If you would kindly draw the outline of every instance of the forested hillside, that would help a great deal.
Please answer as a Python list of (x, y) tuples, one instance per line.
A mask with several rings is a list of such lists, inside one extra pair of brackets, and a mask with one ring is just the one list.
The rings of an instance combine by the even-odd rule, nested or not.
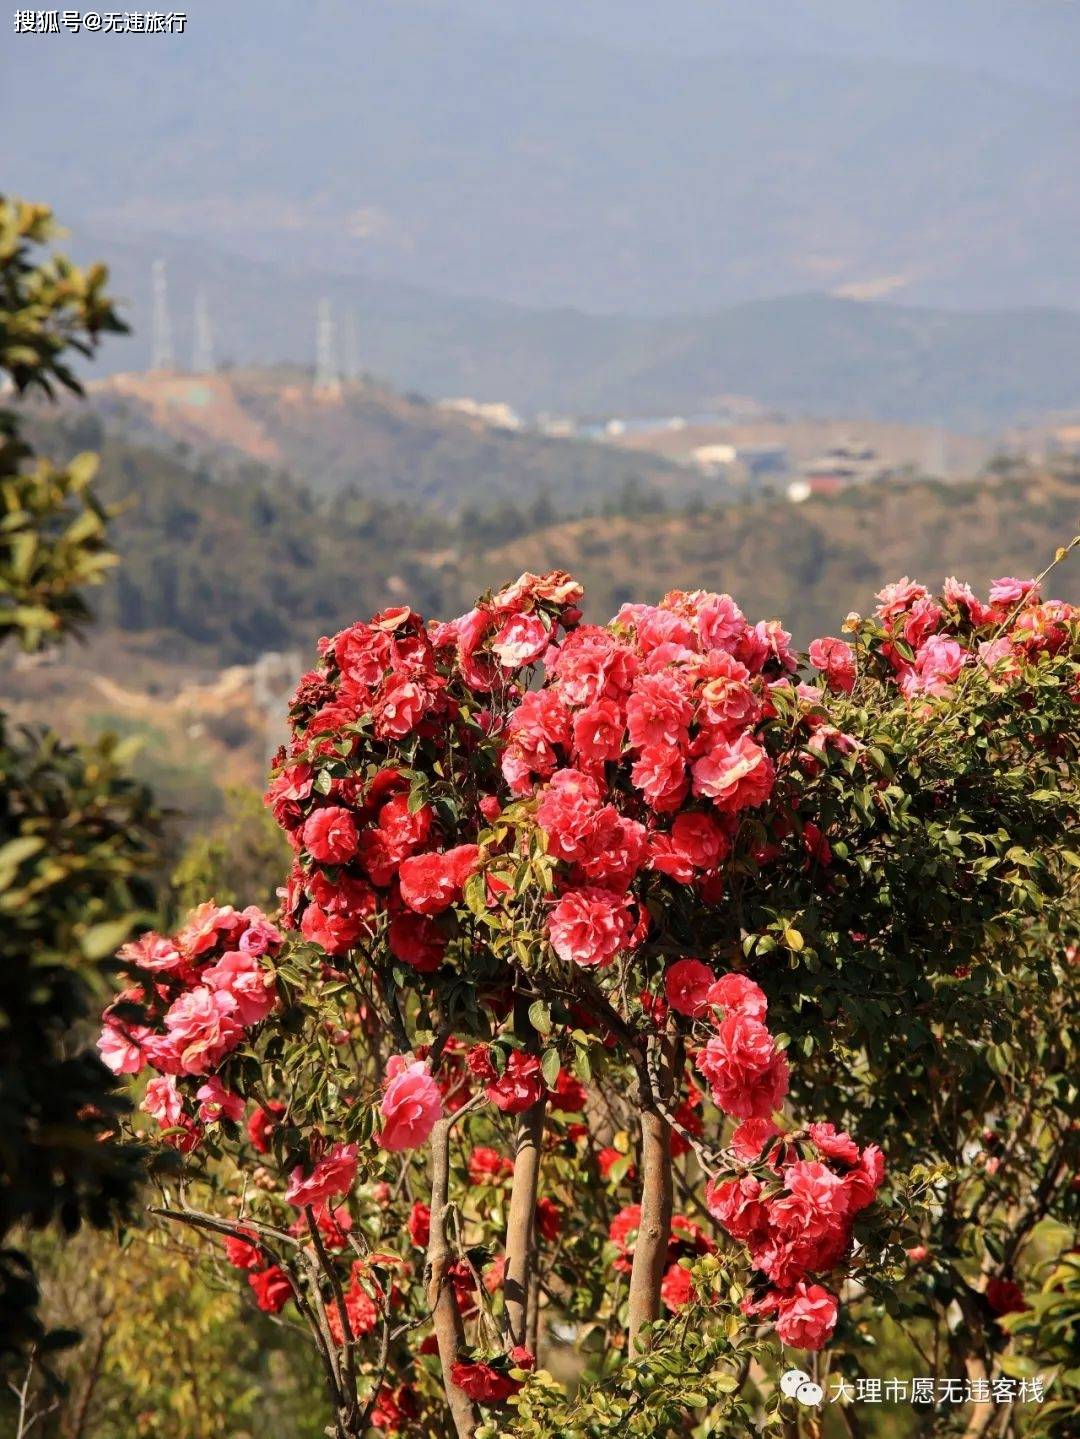
[[(228, 480), (175, 454), (104, 435), (101, 493), (124, 508), (113, 529), (122, 564), (97, 601), (103, 623), (134, 634), (166, 636), (177, 657), (204, 655), (220, 663), (242, 661), (264, 650), (300, 645), (392, 600), (438, 615), (460, 612), (497, 576), (558, 566), (569, 569), (586, 583), (589, 618), (605, 620), (631, 595), (656, 599), (671, 587), (700, 586), (733, 592), (755, 617), (783, 615), (795, 625), (798, 642), (835, 628), (849, 608), (863, 606), (885, 580), (904, 571), (932, 583), (955, 571), (981, 584), (1001, 573), (1031, 574), (1075, 528), (1080, 504), (1080, 468), (1038, 472), (1019, 466), (953, 486), (927, 482), (879, 484), (795, 506), (783, 500), (751, 501), (708, 507), (631, 488), (609, 496), (591, 515), (559, 520), (549, 496), (523, 491), (517, 502), (466, 506), (452, 518), (404, 501), (347, 491), (321, 498), (280, 473), (251, 462), (228, 469)], [(98, 442), (100, 427), (67, 428), (64, 448)]]

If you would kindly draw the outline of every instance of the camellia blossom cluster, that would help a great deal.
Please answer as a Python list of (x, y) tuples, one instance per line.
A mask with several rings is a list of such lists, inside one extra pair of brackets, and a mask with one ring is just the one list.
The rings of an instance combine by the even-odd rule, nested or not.
[(851, 1252), (853, 1218), (874, 1201), (884, 1177), (884, 1158), (876, 1145), (862, 1149), (830, 1124), (812, 1123), (806, 1137), (783, 1137), (771, 1118), (787, 1090), (788, 1067), (766, 1026), (767, 1001), (762, 989), (741, 974), (728, 974), (711, 983), (711, 971), (693, 959), (672, 964), (665, 979), (671, 1007), (712, 1030), (695, 1059), (719, 1109), (739, 1122), (729, 1142), (733, 1157), (747, 1168), (733, 1177), (710, 1180), (705, 1196), (707, 1208), (729, 1234), (747, 1246), (752, 1267), (769, 1281), (769, 1288), (744, 1303), (747, 1314), (774, 1315), (779, 1338), (792, 1347), (818, 1350), (831, 1336), (838, 1316), (837, 1298), (814, 1279), (839, 1268)]
[[(496, 707), (518, 696), (513, 677), (555, 642), (563, 628), (576, 622), (581, 587), (564, 575), (527, 576), (456, 621), (429, 629), (407, 606), (386, 611), (321, 643), (321, 667), (303, 677), (289, 709), (294, 736), (270, 783), (266, 799), (298, 855), (285, 892), (284, 915), (288, 923), (334, 958), (369, 942), (385, 925), (386, 944), (394, 960), (425, 974), (439, 968), (455, 930), (453, 908), (479, 861), (478, 846), (469, 840), (501, 806), (493, 790), (498, 778), (483, 747), (486, 736), (497, 728)], [(446, 824), (433, 803), (414, 801), (407, 772), (417, 765), (429, 776), (438, 764), (445, 780), (476, 794), (475, 810)]]
[[(1042, 599), (1032, 581), (997, 580), (985, 602), (953, 579), (937, 597), (906, 577), (881, 591), (876, 615), (811, 643), (807, 672), (778, 621), (750, 622), (727, 594), (673, 591), (655, 605), (625, 605), (606, 627), (581, 623), (581, 585), (560, 572), (524, 576), (452, 622), (430, 625), (408, 607), (392, 608), (320, 642), (319, 664), (302, 678), (290, 706), (291, 740), (276, 759), (266, 798), (295, 855), (282, 894), (281, 927), (293, 935), (282, 993), (302, 983), (349, 996), (320, 1026), (319, 1039), (358, 1055), (356, 1082), (335, 1080), (338, 1109), (306, 1123), (265, 1090), (250, 1090), (246, 1160), (278, 1230), (329, 1255), (335, 1282), (323, 1284), (323, 1344), (343, 1348), (389, 1325), (435, 1350), (423, 1263), (384, 1252), (384, 1211), (419, 1250), (440, 1236), (410, 1160), (445, 1116), (462, 1116), (449, 1185), (473, 1189), (474, 1217), (456, 1194), (446, 1276), (461, 1321), (476, 1327), (442, 1370), (467, 1397), (486, 1406), (506, 1402), (536, 1363), (527, 1345), (500, 1343), (482, 1310), (511, 1270), (509, 1234), (460, 1237), (477, 1213), (506, 1213), (518, 1181), (505, 1136), (539, 1113), (540, 1149), (623, 1192), (605, 1214), (612, 1267), (628, 1277), (652, 1237), (641, 1234), (644, 1153), (602, 1117), (603, 1081), (589, 1055), (645, 1098), (642, 1053), (674, 1055), (662, 1106), (674, 1157), (694, 1149), (709, 1178), (698, 1208), (672, 1218), (658, 1303), (668, 1313), (723, 1301), (700, 1291), (689, 1266), (713, 1252), (721, 1230), (744, 1248), (749, 1281), (743, 1312), (795, 1348), (820, 1349), (838, 1324), (838, 1289), (853, 1260), (853, 1225), (882, 1189), (885, 1158), (827, 1122), (799, 1125), (784, 1112), (790, 1080), (786, 1047), (768, 1021), (791, 997), (766, 949), (741, 948), (723, 922), (742, 891), (792, 879), (814, 894), (838, 882), (842, 840), (813, 782), (863, 767), (867, 753), (850, 728), (864, 692), (919, 720), (969, 676), (1007, 687), (1030, 661), (1065, 645), (1073, 611)], [(100, 1052), (117, 1075), (152, 1071), (142, 1105), (179, 1149), (195, 1147), (205, 1126), (244, 1121), (246, 1102), (229, 1088), (230, 1057), (273, 1013), (282, 934), (263, 914), (204, 904), (174, 938), (146, 934), (121, 955), (138, 979), (107, 1011)], [(246, 1211), (225, 1251), (266, 1311), (302, 1302), (296, 1268), (275, 1264)], [(571, 1191), (528, 1199), (530, 1244), (565, 1243)], [(408, 1418), (410, 1394), (381, 1383), (371, 1423), (390, 1430)], [(398, 1164), (404, 1186), (383, 1182)]]
[(268, 964), (281, 949), (282, 932), (254, 905), (242, 911), (208, 902), (194, 909), (176, 935), (167, 938), (151, 930), (122, 948), (119, 958), (137, 980), (106, 1009), (98, 1049), (103, 1061), (116, 1075), (135, 1075), (148, 1068), (152, 1071), (141, 1107), (169, 1133), (169, 1143), (188, 1150), (198, 1143), (203, 1128), (225, 1120), (235, 1123), (244, 1116), (244, 1099), (226, 1089), (215, 1071), (277, 1004), (273, 973)]

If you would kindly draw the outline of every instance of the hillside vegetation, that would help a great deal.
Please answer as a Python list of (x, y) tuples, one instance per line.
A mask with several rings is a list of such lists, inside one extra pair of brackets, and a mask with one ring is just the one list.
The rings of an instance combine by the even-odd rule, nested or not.
[(349, 489), (452, 517), (470, 504), (488, 512), (505, 503), (528, 507), (542, 496), (561, 514), (578, 513), (633, 488), (662, 493), (670, 500), (685, 498), (700, 486), (701, 476), (643, 451), (626, 451), (594, 442), (545, 438), (534, 433), (493, 428), (479, 420), (369, 381), (346, 385), (339, 399), (322, 400), (312, 394), (311, 377), (293, 369), (239, 371), (210, 376), (123, 375), (93, 388), (92, 403), (114, 433), (158, 446), (180, 443), (219, 471), (224, 463), (247, 457), (299, 477), (315, 494), (332, 495)]
[[(933, 583), (954, 572), (982, 585), (999, 573), (1033, 574), (1076, 529), (1080, 506), (1080, 467), (1038, 473), (1023, 466), (953, 486), (926, 482), (881, 484), (794, 506), (780, 499), (701, 508), (632, 489), (608, 498), (605, 513), (555, 522), (543, 497), (488, 508), (467, 507), (451, 518), (411, 504), (349, 490), (323, 498), (254, 462), (231, 468), (227, 482), (206, 466), (107, 434), (103, 437), (102, 496), (125, 506), (113, 529), (123, 562), (98, 601), (103, 623), (133, 635), (153, 636), (159, 652), (202, 656), (215, 665), (245, 660), (266, 649), (310, 648), (311, 638), (393, 602), (408, 602), (431, 616), (461, 612), (486, 586), (526, 569), (567, 568), (586, 583), (588, 617), (604, 621), (629, 597), (657, 598), (670, 588), (699, 586), (731, 591), (752, 617), (783, 616), (801, 643), (838, 625), (849, 608), (866, 607), (879, 585), (904, 572)], [(68, 448), (97, 441), (84, 427), (64, 430)]]
[[(646, 518), (584, 519), (536, 532), (459, 568), (458, 595), (464, 597), (494, 576), (560, 565), (584, 581), (591, 618), (608, 617), (630, 597), (658, 599), (669, 587), (701, 587), (731, 592), (751, 618), (780, 616), (803, 645), (822, 632), (834, 632), (849, 609), (867, 609), (880, 585), (904, 573), (933, 584), (954, 573), (978, 586), (1001, 574), (1031, 575), (1048, 562), (1057, 546), (1075, 533), (1080, 515), (1080, 469), (1040, 474), (1023, 469), (952, 486), (930, 482), (882, 484), (795, 506), (782, 501), (732, 505), (698, 512)], [(1079, 600), (1076, 577), (1065, 573), (1054, 580), (1060, 597)]]

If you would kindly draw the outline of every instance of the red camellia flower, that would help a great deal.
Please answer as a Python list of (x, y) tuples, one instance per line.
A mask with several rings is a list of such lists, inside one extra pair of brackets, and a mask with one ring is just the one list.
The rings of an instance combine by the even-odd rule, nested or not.
[(674, 1312), (686, 1306), (693, 1298), (693, 1283), (689, 1271), (678, 1263), (674, 1263), (667, 1269), (660, 1287), (660, 1295), (665, 1307)]
[(536, 1224), (537, 1230), (541, 1237), (549, 1242), (555, 1240), (562, 1231), (563, 1213), (559, 1206), (552, 1200), (544, 1195), (537, 1199), (536, 1210)]
[(260, 1107), (253, 1112), (247, 1122), (247, 1132), (251, 1143), (259, 1154), (266, 1154), (269, 1150), (269, 1138), (279, 1119), (285, 1112), (285, 1106), (278, 1101), (269, 1100), (265, 1108)]
[(1012, 1280), (991, 1277), (986, 1283), (985, 1296), (987, 1304), (995, 1316), (1000, 1317), (1010, 1313), (1022, 1312), (1030, 1308), (1019, 1286)]
[(568, 1113), (580, 1113), (585, 1109), (587, 1102), (587, 1093), (581, 1082), (566, 1071), (560, 1068), (555, 1084), (551, 1091), (551, 1106), (553, 1110)]
[(358, 843), (358, 833), (354, 817), (350, 811), (340, 806), (330, 806), (313, 811), (303, 826), (302, 835), (303, 847), (319, 862), (338, 864), (346, 863), (356, 854)]
[(501, 1155), (495, 1150), (486, 1146), (477, 1146), (471, 1152), (467, 1162), (467, 1166), (470, 1182), (476, 1185), (491, 1183), (502, 1179), (513, 1172), (513, 1163), (505, 1156)]
[(265, 1263), (265, 1258), (258, 1246), (250, 1241), (255, 1239), (254, 1231), (242, 1229), (235, 1235), (224, 1240), (227, 1261), (234, 1267), (246, 1270), (255, 1270)]
[(408, 1223), (409, 1234), (414, 1245), (425, 1250), (429, 1244), (431, 1211), (429, 1206), (419, 1201), (415, 1201), (412, 1206)]
[(425, 915), (437, 915), (460, 898), (464, 884), (476, 867), (479, 852), (476, 845), (466, 843), (443, 853), (429, 853), (410, 857), (402, 862), (399, 872), (402, 899), (412, 910)]
[(423, 915), (409, 912), (402, 912), (391, 919), (388, 929), (388, 944), (395, 957), (420, 972), (429, 973), (438, 969), (442, 962), (446, 947), (446, 940), (433, 920)]
[(521, 1383), (481, 1361), (470, 1362), (458, 1361), (451, 1366), (451, 1381), (472, 1400), (486, 1404), (500, 1404), (521, 1389)]
[(546, 1087), (543, 1080), (540, 1060), (537, 1056), (513, 1049), (509, 1055), (504, 1072), (484, 1085), (484, 1093), (491, 1102), (504, 1113), (516, 1114), (532, 1107), (542, 1096)]
[(292, 1286), (287, 1276), (279, 1266), (273, 1265), (259, 1272), (248, 1273), (248, 1281), (255, 1294), (258, 1307), (265, 1312), (278, 1314), (292, 1296)]
[[(613, 1166), (627, 1157), (623, 1152), (613, 1147), (605, 1147), (597, 1152), (597, 1161), (601, 1175), (605, 1181), (609, 1179)], [(625, 1178), (630, 1179), (636, 1178), (636, 1166), (631, 1163), (627, 1168)]]

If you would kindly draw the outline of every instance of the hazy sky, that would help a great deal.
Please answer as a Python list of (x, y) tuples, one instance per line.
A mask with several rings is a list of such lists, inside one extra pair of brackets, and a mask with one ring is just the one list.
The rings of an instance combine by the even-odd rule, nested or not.
[(0, 131), (7, 141), (3, 184), (53, 202), (74, 228), (110, 241), (156, 237), (310, 269), (347, 271), (452, 294), (619, 313), (697, 311), (756, 297), (809, 290), (979, 308), (1034, 303), (1079, 307), (1080, 0), (481, 0), (187, 0), (184, 35), (18, 35), (0, 28)]

